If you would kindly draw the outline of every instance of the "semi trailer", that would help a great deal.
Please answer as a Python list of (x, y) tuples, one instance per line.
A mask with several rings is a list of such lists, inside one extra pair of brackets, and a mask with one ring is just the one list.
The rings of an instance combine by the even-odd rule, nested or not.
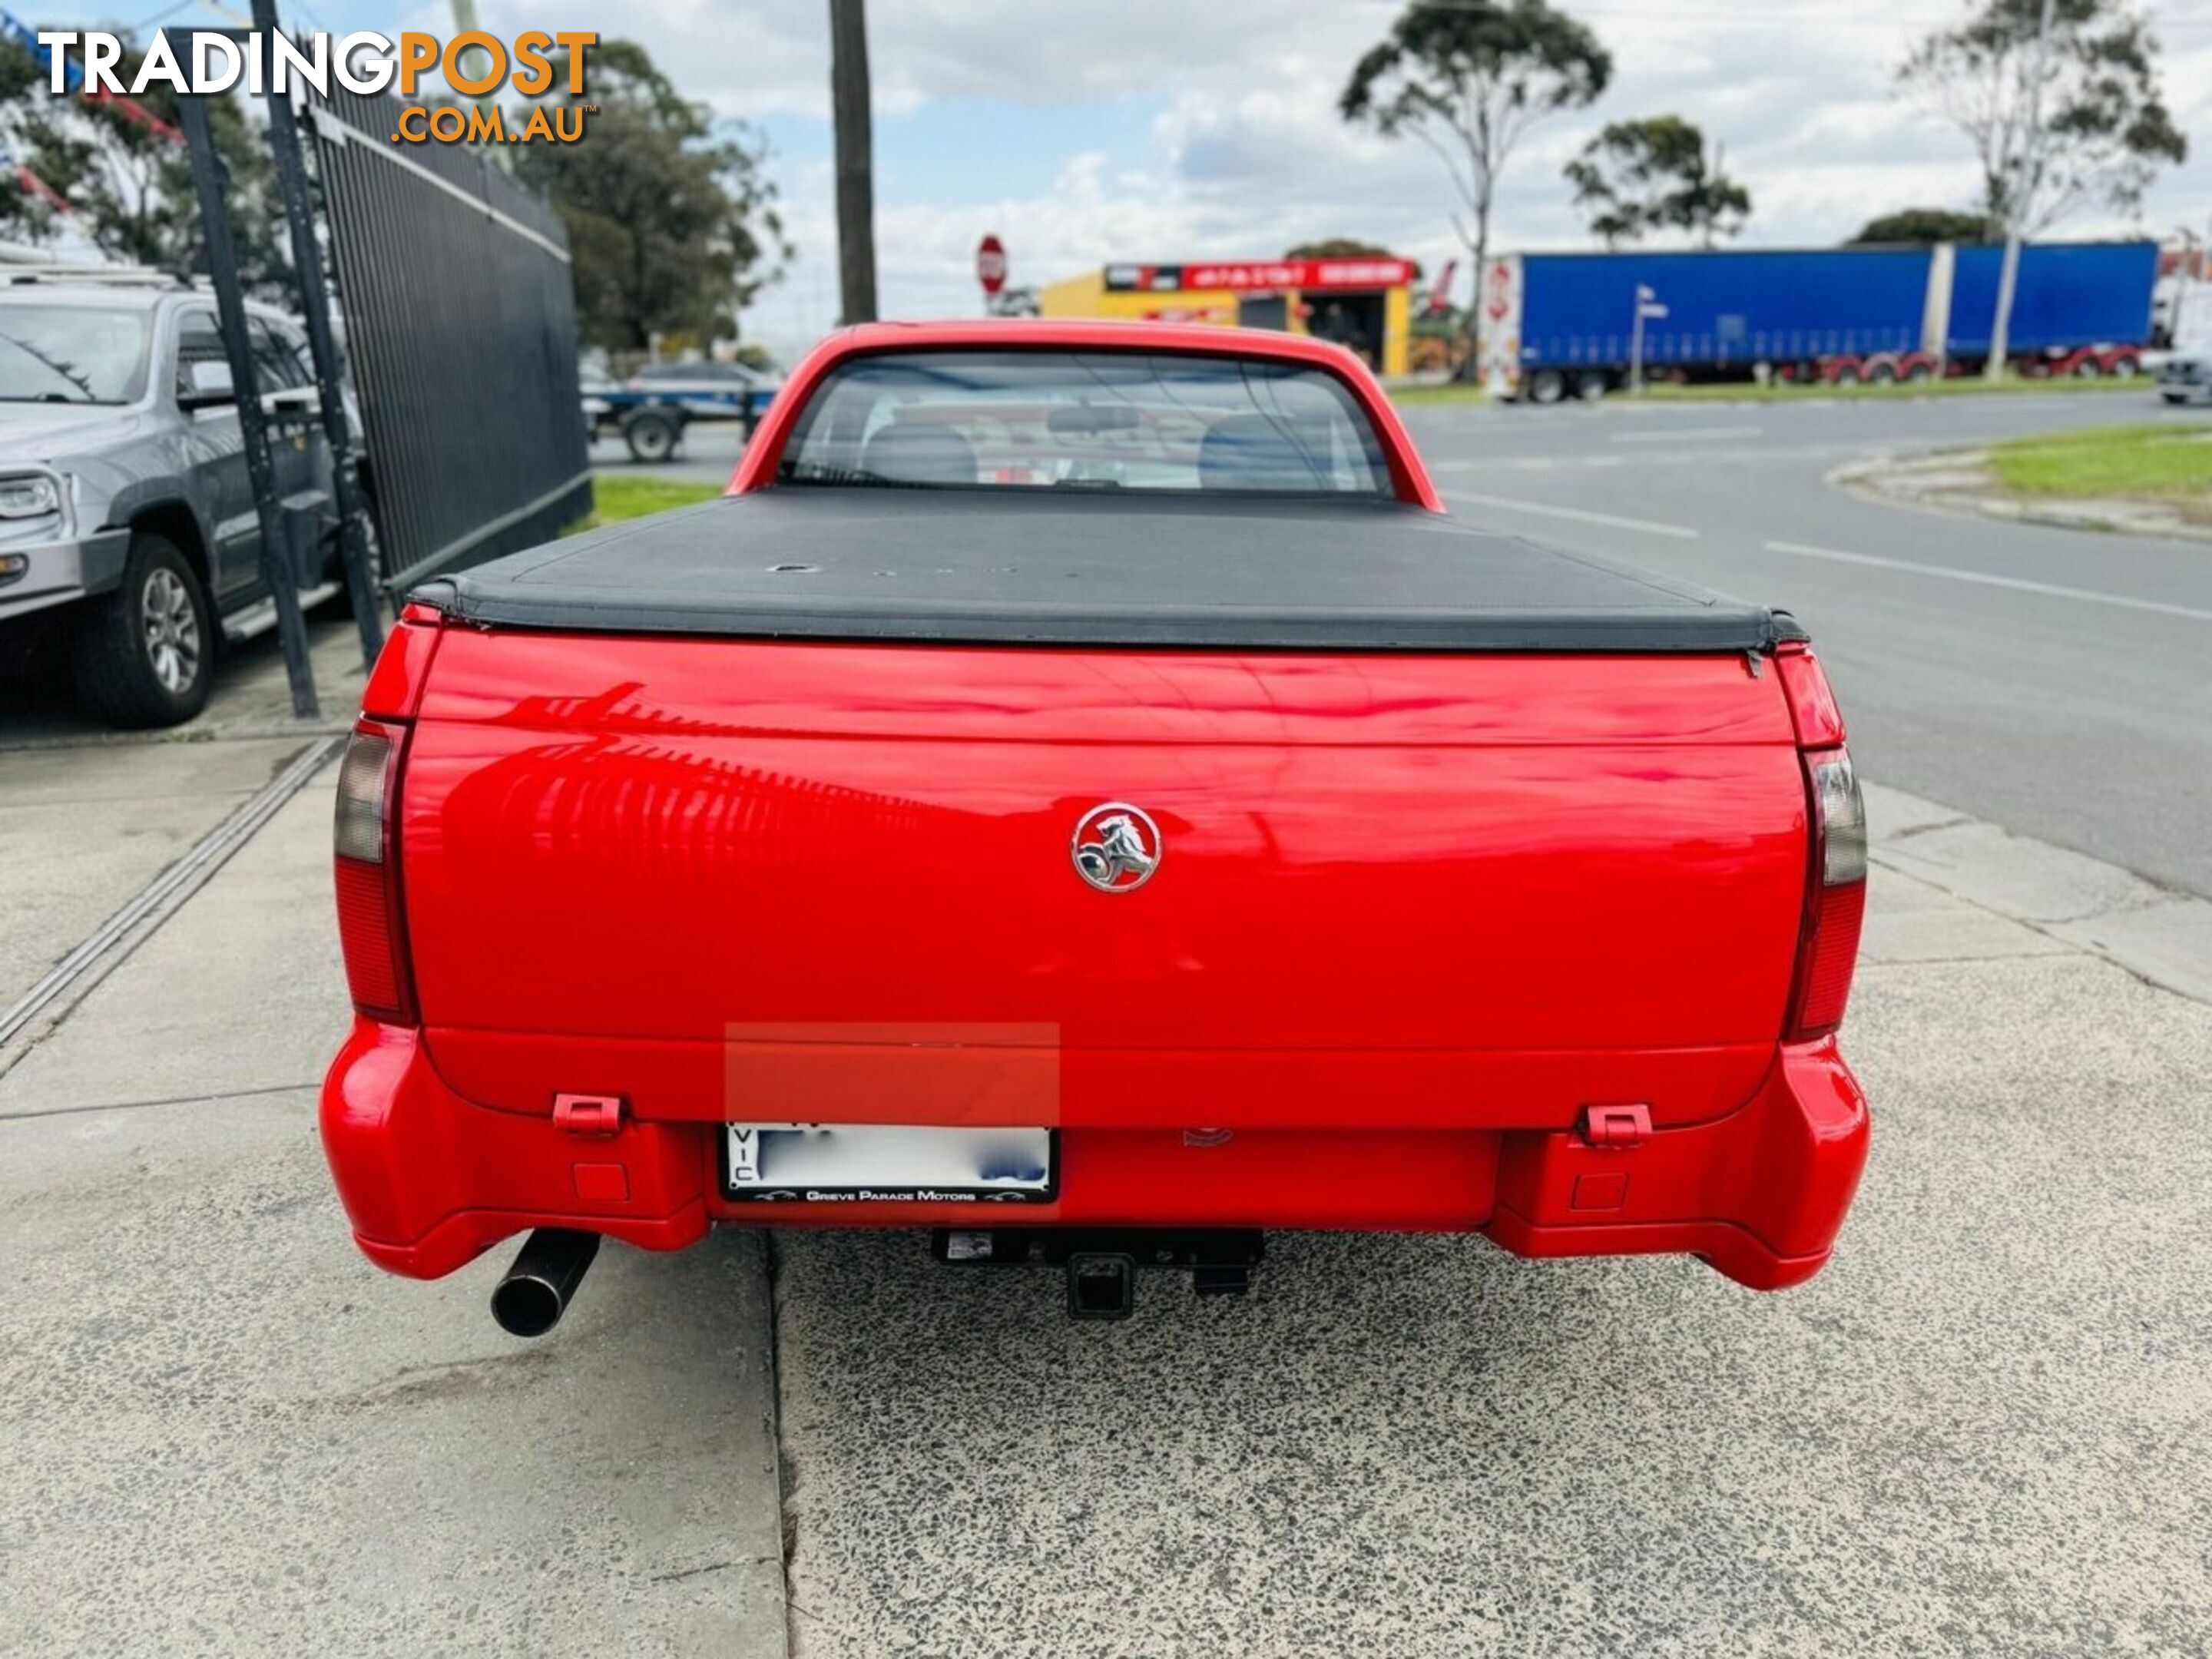
[[(1645, 380), (1713, 381), (1766, 378), (1837, 385), (1923, 380), (1980, 372), (1990, 350), (2003, 251), (2001, 244), (1708, 252), (1640, 252), (1506, 255), (1486, 262), (1477, 300), (1480, 311), (1480, 378), (1496, 395), (1544, 404), (1601, 396), (1641, 374)], [(2021, 373), (2090, 376), (2137, 374), (2151, 333), (2156, 245), (2138, 240), (2023, 246), (2006, 354)]]

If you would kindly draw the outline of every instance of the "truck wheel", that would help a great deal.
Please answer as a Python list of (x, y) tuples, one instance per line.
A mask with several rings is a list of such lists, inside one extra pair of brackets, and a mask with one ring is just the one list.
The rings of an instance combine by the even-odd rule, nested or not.
[(635, 461), (654, 464), (666, 461), (673, 453), (681, 433), (678, 422), (666, 415), (647, 410), (633, 416), (623, 427), (623, 436)]
[(1856, 359), (1844, 359), (1832, 367), (1827, 377), (1831, 384), (1840, 386), (1856, 386), (1861, 384), (1863, 378), (1861, 365)]
[(189, 720), (204, 708), (211, 688), (214, 620), (207, 595), (182, 552), (166, 538), (143, 532), (132, 537), (122, 581), (116, 590), (89, 603), (74, 642), (72, 672), (80, 700), (93, 712), (116, 725), (136, 727), (170, 726)]
[(1595, 402), (1602, 399), (1609, 389), (1609, 378), (1603, 370), (1584, 370), (1576, 377), (1574, 389), (1576, 397), (1582, 401)]
[(1547, 369), (1537, 372), (1528, 380), (1528, 395), (1531, 401), (1540, 405), (1558, 404), (1565, 396), (1567, 386), (1565, 377), (1559, 371)]
[(2112, 355), (2106, 364), (2106, 372), (2117, 378), (2135, 378), (2141, 371), (2140, 358), (2131, 352), (2121, 351)]
[(1878, 358), (1869, 365), (1866, 371), (1866, 377), (1870, 383), (1877, 385), (1890, 385), (1897, 380), (1898, 373), (1894, 362)]
[(2075, 378), (2091, 379), (2101, 378), (2105, 372), (2104, 366), (2094, 356), (2085, 354), (2077, 359), (2071, 368), (2070, 372)]
[(1924, 362), (1913, 362), (1905, 372), (1904, 378), (1906, 382), (1917, 384), (1927, 381), (1933, 378), (1934, 372), (1931, 365)]

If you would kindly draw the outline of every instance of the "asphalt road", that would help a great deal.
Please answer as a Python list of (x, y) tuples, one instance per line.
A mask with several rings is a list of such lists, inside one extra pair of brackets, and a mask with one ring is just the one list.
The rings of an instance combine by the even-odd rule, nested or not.
[[(1567, 548), (1662, 569), (1710, 586), (1792, 609), (1808, 626), (1843, 700), (1863, 774), (2200, 895), (2212, 895), (2212, 545), (1950, 517), (1865, 501), (1825, 484), (1825, 475), (1850, 460), (2086, 424), (2164, 420), (2212, 427), (2212, 414), (2167, 410), (2148, 389), (2103, 393), (1762, 403), (1639, 403), (1623, 398), (1548, 409), (1480, 405), (1409, 405), (1407, 419), (1454, 514)], [(735, 426), (694, 428), (678, 461), (652, 471), (705, 482), (726, 481), (743, 445)], [(610, 472), (633, 468), (618, 441), (597, 445), (593, 459)], [(1990, 577), (2074, 591), (2056, 594), (1975, 580)]]
[(1455, 514), (1568, 548), (1625, 560), (1792, 610), (1808, 628), (1842, 700), (1862, 774), (2201, 895), (2212, 891), (2212, 545), (1945, 516), (1869, 502), (1825, 484), (1826, 474), (1850, 460), (2064, 427), (2123, 421), (2212, 421), (2166, 410), (2148, 392), (1794, 404), (1606, 404), (1550, 409), (1434, 406), (1409, 409), (1409, 424)]

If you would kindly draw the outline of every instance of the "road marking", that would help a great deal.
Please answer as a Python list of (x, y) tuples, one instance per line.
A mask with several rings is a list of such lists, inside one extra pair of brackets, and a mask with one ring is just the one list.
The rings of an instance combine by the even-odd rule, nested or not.
[(1763, 433), (1763, 428), (1757, 426), (1733, 426), (1698, 428), (1685, 428), (1649, 433), (1624, 433), (1611, 434), (1611, 441), (1617, 443), (1654, 443), (1681, 441), (1758, 436)]
[(1767, 550), (2072, 599), (2212, 623), (2212, 611), (2014, 577), (1770, 539), (1762, 544)]
[(1598, 513), (1513, 498), (1491, 495), (1461, 490), (1446, 491), (1447, 500), (1501, 508), (1540, 516), (1623, 529), (1678, 539), (1698, 539), (1700, 532), (1693, 528)]

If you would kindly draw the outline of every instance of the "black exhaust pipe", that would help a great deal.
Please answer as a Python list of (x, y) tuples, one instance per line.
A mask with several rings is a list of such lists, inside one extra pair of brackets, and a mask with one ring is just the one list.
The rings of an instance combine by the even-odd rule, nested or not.
[(532, 1232), (491, 1296), (491, 1310), (500, 1328), (516, 1337), (534, 1338), (551, 1330), (565, 1312), (599, 1248), (600, 1236), (595, 1232), (543, 1227)]

